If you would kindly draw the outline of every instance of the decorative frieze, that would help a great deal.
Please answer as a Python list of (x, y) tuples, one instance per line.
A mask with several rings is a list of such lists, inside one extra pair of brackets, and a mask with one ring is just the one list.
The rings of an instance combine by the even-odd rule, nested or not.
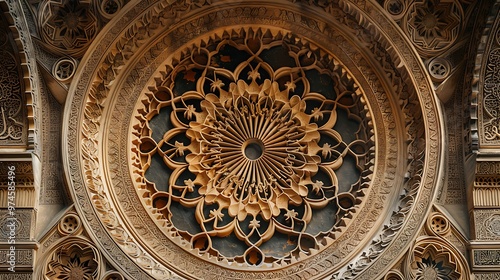
[(33, 274), (31, 273), (14, 273), (10, 272), (8, 273), (0, 273), (0, 279), (5, 280), (32, 280), (33, 278)]
[(500, 178), (500, 161), (478, 161), (476, 164), (476, 175), (481, 175), (485, 176), (489, 175), (490, 176), (499, 176)]
[(496, 280), (500, 279), (500, 273), (476, 273), (474, 274), (475, 278), (473, 279), (478, 280)]
[[(34, 263), (34, 249), (28, 249), (16, 248), (14, 252), (15, 252), (15, 264), (16, 270), (32, 270)], [(6, 268), (10, 267), (9, 261), (9, 257), (10, 249), (0, 249), (0, 270), (7, 270)], [(0, 279), (5, 279), (3, 278), (0, 277)]]
[(500, 249), (472, 249), (473, 264), (476, 268), (481, 267), (481, 268), (488, 267), (493, 267), (497, 269), (500, 269)]
[[(498, 187), (478, 187), (474, 188), (473, 193), (473, 203), (476, 208), (499, 208), (500, 206), (500, 186), (496, 186)], [(497, 180), (496, 178), (495, 181)]]

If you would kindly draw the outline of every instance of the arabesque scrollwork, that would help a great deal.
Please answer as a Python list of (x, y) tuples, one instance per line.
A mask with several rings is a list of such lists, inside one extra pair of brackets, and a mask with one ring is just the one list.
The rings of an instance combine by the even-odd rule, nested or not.
[[(276, 38), (259, 30), (249, 29), (242, 40), (231, 39), (215, 40), (202, 48), (193, 50), (179, 61), (170, 65), (151, 92), (147, 92), (137, 113), (140, 124), (134, 127), (133, 149), (137, 159), (136, 173), (141, 176), (139, 188), (147, 192), (148, 204), (162, 213), (164, 218), (194, 249), (241, 263), (256, 265), (284, 260), (288, 262), (301, 254), (308, 255), (326, 245), (346, 223), (361, 202), (373, 171), (374, 145), (373, 130), (368, 109), (361, 93), (352, 78), (329, 56), (318, 51), (312, 51), (309, 45), (292, 44), (297, 39), (290, 35)], [(235, 245), (230, 250), (224, 245), (228, 237)], [(181, 220), (195, 221), (187, 226)]]

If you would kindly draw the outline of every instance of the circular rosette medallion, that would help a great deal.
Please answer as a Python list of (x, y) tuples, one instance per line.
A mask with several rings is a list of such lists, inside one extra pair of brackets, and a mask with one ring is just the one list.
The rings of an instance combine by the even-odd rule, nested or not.
[(166, 71), (160, 74), (142, 95), (140, 104), (136, 108), (131, 141), (138, 192), (162, 222), (165, 231), (178, 237), (194, 251), (245, 265), (255, 265), (292, 262), (321, 250), (339, 235), (360, 207), (369, 189), (375, 159), (375, 147), (372, 120), (363, 94), (355, 82), (335, 58), (307, 42), (288, 34), (273, 35), (250, 29), (237, 38), (211, 39), (199, 46), (185, 49), (166, 66)]

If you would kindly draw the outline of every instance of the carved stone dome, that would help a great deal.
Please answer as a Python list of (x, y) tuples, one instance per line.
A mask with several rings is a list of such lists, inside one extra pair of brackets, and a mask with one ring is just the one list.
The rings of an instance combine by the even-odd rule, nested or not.
[(139, 1), (131, 4), (107, 24), (82, 61), (66, 103), (64, 145), (68, 155), (65, 164), (68, 182), (78, 210), (85, 214), (84, 224), (105, 254), (125, 276), (133, 279), (164, 278), (211, 279), (282, 279), (289, 278), (374, 279), (391, 269), (389, 264), (403, 255), (425, 221), (438, 186), (442, 156), (442, 137), (440, 113), (424, 68), (415, 52), (381, 7), (368, 1), (316, 1), (302, 2), (279, 0), (263, 6), (263, 1), (183, 1), (169, 4), (165, 1)]

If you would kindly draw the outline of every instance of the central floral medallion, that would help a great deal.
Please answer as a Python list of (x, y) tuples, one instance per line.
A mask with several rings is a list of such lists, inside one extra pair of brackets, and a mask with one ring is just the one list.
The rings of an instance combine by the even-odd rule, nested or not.
[[(267, 221), (279, 215), (282, 210), (287, 210), (289, 204), (301, 205), (308, 193), (308, 185), (319, 185), (320, 181), (313, 182), (312, 178), (318, 171), (321, 158), (316, 153), (323, 148), (317, 146), (320, 136), (317, 124), (310, 122), (314, 115), (306, 115), (306, 102), (297, 96), (289, 97), (289, 93), (294, 87), (293, 82), (287, 83), (285, 91), (280, 91), (278, 83), (265, 80), (260, 86), (253, 77), (259, 73), (252, 71), (250, 75), (251, 83), (240, 80), (230, 85), (228, 93), (220, 87), (224, 84), (218, 79), (211, 86), (219, 95), (209, 94), (200, 102), (202, 110), (198, 114), (193, 107), (186, 114), (187, 119), (193, 119), (186, 133), (192, 142), (200, 147), (200, 151), (189, 154), (186, 158), (191, 173), (202, 174), (207, 180), (206, 185), (201, 186), (199, 193), (204, 196), (205, 203), (211, 204), (217, 202), (222, 208), (227, 209), (230, 216), (242, 221), (249, 215), (253, 218), (251, 227), (258, 226), (257, 216), (261, 215)], [(215, 214), (219, 220), (223, 214), (219, 211)], [(316, 108), (317, 113), (321, 114), (320, 109)], [(325, 152), (330, 152), (328, 145)], [(313, 201), (305, 202), (314, 205)], [(315, 188), (317, 193), (321, 188)]]
[(184, 244), (186, 241), (195, 252), (215, 256), (219, 259), (249, 265), (290, 263), (295, 259), (309, 255), (328, 245), (355, 214), (368, 190), (374, 163), (374, 137), (369, 111), (361, 93), (353, 80), (331, 56), (288, 34), (273, 35), (250, 29), (232, 37), (211, 39), (204, 45), (187, 50), (168, 65), (166, 70), (144, 96), (133, 126), (132, 148), (138, 192), (163, 224), (168, 235)]

